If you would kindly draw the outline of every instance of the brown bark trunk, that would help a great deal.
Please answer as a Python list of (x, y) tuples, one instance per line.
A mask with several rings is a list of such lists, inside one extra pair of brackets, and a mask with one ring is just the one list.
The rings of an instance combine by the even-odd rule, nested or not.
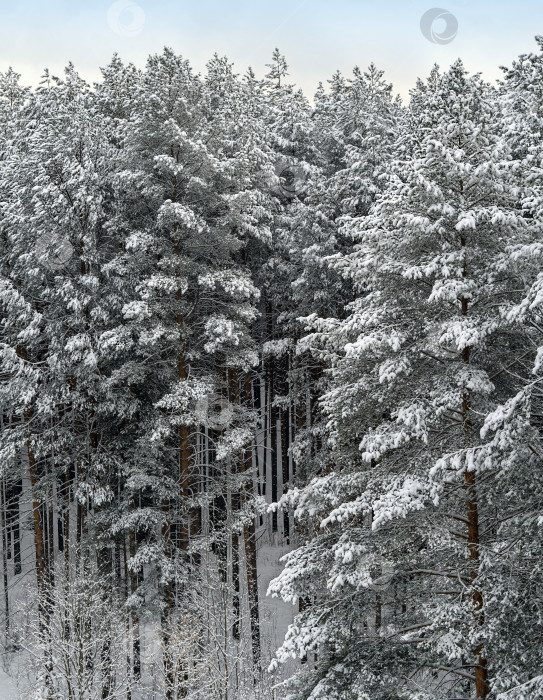
[[(235, 457), (232, 462), (232, 468), (235, 476), (234, 483), (234, 490), (231, 495), (233, 528), (231, 540), (232, 564), (233, 604), (233, 620), (232, 633), (234, 639), (240, 640), (240, 601), (239, 552), (239, 538), (236, 520), (238, 519), (241, 508), (241, 494), (238, 484), (238, 475), (240, 470), (238, 461)], [(230, 371), (229, 392), (229, 399), (234, 406), (239, 403), (239, 379), (237, 370)], [(243, 454), (241, 460), (243, 463)]]
[(7, 551), (8, 545), (6, 521), (5, 498), (5, 482), (3, 477), (0, 483), (0, 513), (1, 517), (0, 521), (2, 529), (2, 559), (4, 595), (4, 612), (5, 616), (4, 627), (5, 637), (9, 641), (10, 627), (9, 591), (8, 584), (8, 574)]
[[(165, 680), (165, 696), (166, 700), (173, 700), (175, 688), (175, 684), (174, 663), (171, 657), (170, 646), (170, 636), (169, 631), (171, 622), (171, 615), (173, 607), (173, 582), (170, 580), (162, 585), (163, 608), (161, 614), (161, 632), (163, 648), (163, 664)], [(164, 545), (164, 554), (167, 559), (172, 558), (171, 526), (170, 521), (170, 507), (169, 503), (164, 503), (162, 509), (165, 515), (165, 517), (162, 527), (162, 536)]]
[[(184, 551), (188, 550), (189, 543), (190, 523), (190, 510), (187, 506), (191, 496), (190, 452), (189, 443), (189, 427), (184, 424), (179, 427), (179, 463), (180, 473), (181, 495), (185, 511), (187, 514), (183, 521), (180, 531), (180, 546)], [(178, 360), (178, 377), (181, 382), (187, 380), (187, 372), (186, 361), (182, 350), (181, 349)], [(179, 324), (182, 324), (182, 319), (178, 317)]]
[[(468, 538), (468, 545), (471, 568), (470, 572), (473, 588), (472, 599), (476, 621), (479, 626), (484, 625), (483, 598), (482, 593), (477, 587), (477, 580), (480, 556), (479, 551), (480, 545), (476, 483), (475, 473), (466, 471), (464, 475), (467, 498)], [(489, 692), (487, 662), (484, 657), (482, 645), (475, 649), (475, 658), (476, 698), (486, 698)]]
[[(296, 387), (296, 402), (295, 433), (295, 440), (306, 427), (307, 417), (307, 405), (304, 381), (304, 373), (299, 360), (297, 358)], [(293, 463), (293, 477), (297, 472), (297, 466), (294, 460)]]
[[(300, 360), (298, 360), (297, 375), (296, 415), (296, 437), (302, 432), (307, 429), (308, 418), (307, 393), (307, 385), (305, 379), (307, 374)], [(308, 597), (304, 596), (300, 596), (298, 603), (298, 608), (300, 614), (309, 607), (310, 601)], [(293, 475), (299, 473), (299, 466), (293, 461)], [(304, 533), (304, 530), (299, 528), (297, 533), (302, 537)], [(307, 663), (307, 657), (305, 654), (302, 659), (302, 663)]]
[[(269, 385), (269, 404), (270, 426), (270, 446), (271, 468), (271, 499), (274, 504), (278, 499), (278, 465), (277, 442), (278, 432), (277, 428), (278, 418), (278, 411), (274, 404), (276, 396), (276, 386), (275, 358), (271, 356), (268, 363), (269, 369), (268, 377)], [(277, 510), (272, 511), (272, 532), (277, 532), (278, 528), (278, 517)]]
[[(38, 594), (38, 623), (41, 637), (48, 650), (48, 622), (51, 611), (51, 602), (47, 582), (47, 572), (45, 564), (44, 539), (44, 531), (42, 511), (44, 510), (43, 505), (39, 502), (37, 493), (39, 479), (37, 466), (34, 454), (31, 448), (30, 436), (27, 434), (26, 442), (32, 498), (34, 534), (34, 540)], [(44, 659), (45, 671), (45, 677), (44, 682), (49, 693), (51, 689), (52, 661), (50, 657), (50, 651), (46, 650)], [(30, 419), (27, 413), (23, 419), (28, 424)]]
[(38, 589), (41, 595), (44, 589), (46, 572), (45, 571), (44, 540), (44, 532), (42, 514), (42, 508), (37, 496), (38, 480), (38, 475), (36, 461), (30, 445), (30, 438), (27, 436), (27, 452), (29, 467), (29, 473), (32, 495), (34, 538)]
[[(266, 381), (268, 389), (268, 395), (267, 408), (269, 424), (269, 448), (271, 475), (271, 499), (274, 504), (278, 499), (278, 427), (278, 411), (274, 404), (276, 396), (276, 384), (277, 380), (276, 371), (276, 358), (272, 353), (269, 357), (266, 363)], [(266, 301), (266, 339), (271, 342), (274, 338), (274, 328), (273, 307), (270, 301)], [(278, 528), (278, 519), (277, 510), (272, 511), (272, 532), (277, 532)]]
[[(131, 618), (132, 644), (132, 662), (133, 676), (135, 680), (139, 680), (141, 675), (140, 633), (139, 624), (139, 618), (135, 612), (132, 612)], [(130, 570), (130, 589), (132, 596), (136, 593), (138, 585), (137, 573)], [(136, 544), (134, 531), (130, 530), (129, 537), (130, 556), (134, 557), (136, 553)]]
[[(266, 466), (267, 460), (266, 453), (267, 439), (266, 382), (261, 380), (265, 375), (264, 363), (262, 359), (255, 375), (252, 388), (253, 392), (253, 404), (254, 408), (258, 413), (258, 435), (264, 434), (264, 444), (262, 464), (260, 458), (260, 450), (258, 438), (255, 443), (255, 457), (257, 490), (258, 496), (266, 496)], [(264, 521), (263, 515), (259, 514), (259, 525), (262, 526)], [(262, 402), (262, 387), (264, 390), (264, 402)]]
[[(290, 434), (290, 416), (291, 410), (289, 386), (289, 355), (285, 355), (282, 365), (281, 393), (283, 400), (288, 398), (289, 404), (282, 407), (280, 416), (281, 426), (281, 455), (282, 477), (282, 493), (285, 494), (288, 490), (290, 474), (289, 462)], [(290, 523), (288, 509), (283, 509), (283, 533), (286, 543), (289, 544), (290, 540)]]
[[(322, 378), (324, 369), (321, 364), (311, 366), (310, 371), (311, 384), (310, 387), (310, 416), (311, 426), (314, 426), (318, 421), (320, 410), (318, 401), (319, 399), (320, 392), (318, 388), (318, 384)], [(315, 456), (318, 456), (322, 448), (322, 438), (317, 434), (312, 440), (312, 451)]]
[[(243, 533), (246, 563), (247, 584), (249, 604), (249, 611), (251, 635), (251, 643), (255, 673), (255, 679), (260, 670), (260, 635), (259, 604), (257, 566), (256, 533), (255, 519), (251, 518), (250, 523), (245, 525)], [(246, 482), (243, 494), (243, 503), (252, 500), (253, 492), (252, 478)], [(244, 471), (250, 473), (252, 469), (252, 448), (248, 447), (245, 452), (244, 461)], [(251, 399), (251, 382), (249, 373), (245, 373), (244, 398), (248, 404)]]
[[(101, 700), (106, 700), (110, 698), (114, 683), (112, 658), (111, 653), (111, 635), (109, 629), (100, 652), (100, 668), (102, 681)], [(105, 575), (113, 572), (112, 550), (108, 547), (102, 547), (97, 552), (97, 567), (101, 575)], [(106, 589), (102, 591), (104, 599), (107, 600), (111, 598), (113, 594), (111, 585), (108, 585)], [(118, 580), (120, 583), (120, 576)]]
[[(38, 589), (38, 594), (40, 598), (40, 611), (42, 610), (45, 576), (44, 539), (44, 534), (41, 507), (37, 493), (39, 479), (37, 466), (34, 455), (31, 448), (31, 441), (29, 427), (31, 416), (26, 411), (23, 417), (24, 422), (27, 427), (26, 438), (27, 456), (32, 497), (34, 540), (34, 545), (36, 561), (36, 569)], [(18, 346), (17, 353), (25, 363), (28, 359), (26, 349)]]
[[(19, 501), (22, 491), (22, 481), (19, 477), (6, 491), (7, 505), (7, 524), (8, 533), (12, 534), (13, 550), (14, 576), (21, 573), (20, 523)], [(9, 559), (10, 549), (8, 545), (8, 557)]]
[(70, 546), (70, 513), (71, 491), (71, 471), (69, 466), (65, 470), (64, 499), (64, 516), (63, 520), (64, 546), (64, 555), (66, 572), (68, 573), (69, 566)]
[[(131, 677), (132, 671), (131, 647), (130, 642), (131, 637), (130, 630), (130, 615), (128, 612), (125, 619), (126, 629), (126, 663), (129, 677)], [(124, 577), (125, 599), (127, 599), (129, 595), (129, 575), (128, 560), (125, 534), (123, 534), (122, 546), (123, 550)], [(132, 683), (129, 683), (126, 693), (126, 700), (132, 700), (132, 694), (131, 689)]]
[(51, 484), (50, 489), (50, 500), (47, 509), (47, 556), (48, 578), (50, 585), (54, 585), (55, 548), (54, 535), (54, 517), (53, 500), (54, 496), (53, 487)]
[(79, 502), (78, 499), (77, 506), (77, 531), (76, 533), (77, 543), (80, 544), (82, 540), (85, 531), (86, 511), (86, 505)]
[(113, 674), (111, 654), (111, 639), (108, 634), (101, 651), (102, 686), (101, 696), (102, 700), (107, 700), (111, 698), (111, 694), (113, 683)]
[[(468, 544), (470, 567), (470, 576), (472, 580), (472, 599), (475, 621), (478, 626), (484, 625), (484, 602), (482, 593), (477, 586), (477, 582), (479, 570), (480, 546), (479, 517), (477, 499), (476, 477), (475, 472), (466, 470), (464, 474), (464, 486), (466, 494), (466, 502), (468, 525)], [(489, 691), (487, 663), (482, 645), (480, 645), (474, 650), (475, 662), (475, 689), (477, 698), (487, 698)], [(472, 432), (472, 426), (470, 414), (470, 396), (468, 391), (463, 394), (462, 411), (462, 420), (466, 445), (469, 446)], [(461, 297), (461, 315), (465, 317), (468, 313), (468, 298)], [(462, 360), (465, 365), (470, 364), (470, 347), (465, 347), (462, 352)], [(461, 241), (461, 248), (466, 249), (466, 238), (462, 236)], [(466, 277), (466, 264), (464, 260), (463, 276)]]

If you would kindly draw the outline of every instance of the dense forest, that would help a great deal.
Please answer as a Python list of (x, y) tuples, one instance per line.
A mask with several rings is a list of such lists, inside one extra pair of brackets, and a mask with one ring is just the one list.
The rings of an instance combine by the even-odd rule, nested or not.
[(0, 573), (0, 663), (27, 700), (523, 700), (543, 699), (543, 38), (537, 37), (538, 51), (518, 58), (495, 86), (467, 72), (460, 60), (417, 81), (405, 106), (376, 66), (330, 77), (311, 99), (289, 82), (287, 61), (276, 50), (264, 78), (236, 74), (230, 61), (215, 55), (201, 75), (171, 49), (150, 57), (143, 70), (114, 56), (96, 85), (87, 85), (70, 63), (61, 79), (45, 71), (38, 87), (27, 88), (13, 69), (0, 75)]

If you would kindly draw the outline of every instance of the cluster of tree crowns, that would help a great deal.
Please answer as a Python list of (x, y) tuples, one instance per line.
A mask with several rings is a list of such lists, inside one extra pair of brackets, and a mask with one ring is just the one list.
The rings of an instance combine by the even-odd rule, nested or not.
[[(543, 53), (520, 56), (496, 87), (468, 74), (460, 61), (417, 82), (405, 107), (375, 65), (346, 78), (337, 73), (311, 102), (288, 82), (286, 62), (276, 51), (266, 79), (235, 75), (228, 60), (214, 57), (202, 77), (170, 49), (139, 70), (115, 57), (92, 90), (70, 65), (62, 80), (46, 74), (38, 89), (26, 89), (12, 70), (0, 75), (0, 453), (5, 645), (32, 644), (34, 676), (42, 698), (129, 698), (150, 680), (140, 642), (140, 627), (154, 620), (161, 659), (156, 682), (166, 700), (288, 697), (294, 700), (522, 700), (543, 697), (543, 441), (543, 272)], [(300, 607), (269, 672), (293, 657), (303, 663), (275, 690), (263, 659), (258, 577), (260, 536), (292, 546), (269, 592)], [(10, 600), (32, 569), (36, 606), (32, 624), (18, 621)], [(26, 531), (33, 547), (21, 554)]]

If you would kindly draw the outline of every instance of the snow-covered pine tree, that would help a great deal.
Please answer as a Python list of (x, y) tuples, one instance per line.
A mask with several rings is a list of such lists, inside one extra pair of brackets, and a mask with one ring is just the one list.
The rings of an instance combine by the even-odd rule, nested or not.
[[(200, 612), (190, 608), (191, 589), (186, 580), (201, 582), (211, 561), (236, 609), (236, 575), (231, 572), (232, 526), (231, 497), (235, 500), (251, 472), (241, 477), (239, 467), (245, 445), (252, 439), (251, 413), (239, 405), (241, 377), (256, 362), (250, 330), (256, 315), (255, 303), (259, 295), (244, 264), (243, 248), (250, 238), (266, 237), (265, 213), (255, 184), (265, 177), (266, 156), (256, 148), (245, 87), (236, 80), (227, 61), (216, 57), (209, 65), (205, 81), (193, 75), (187, 62), (169, 50), (151, 58), (133, 97), (132, 113), (122, 126), (122, 156), (126, 167), (118, 174), (118, 195), (123, 203), (127, 273), (135, 280), (133, 301), (126, 305), (123, 332), (130, 336), (135, 361), (147, 378), (149, 410), (141, 426), (137, 449), (139, 457), (130, 465), (126, 485), (132, 493), (133, 517), (128, 514), (126, 522), (149, 531), (158, 521), (161, 533), (154, 542), (136, 550), (133, 566), (150, 570), (161, 590), (167, 697), (171, 697), (178, 680), (172, 677), (173, 659), (168, 658), (169, 621), (177, 606), (187, 606), (196, 626)], [(218, 630), (201, 628), (202, 644), (214, 644), (213, 636)], [(235, 628), (230, 607), (228, 628), (220, 632), (228, 637)], [(151, 508), (136, 507), (144, 498)], [(218, 407), (219, 417), (211, 414)]]
[(116, 312), (116, 298), (100, 265), (111, 253), (112, 241), (104, 226), (109, 202), (108, 181), (113, 156), (103, 135), (103, 125), (89, 89), (70, 65), (63, 81), (47, 75), (18, 116), (1, 170), (3, 244), (2, 257), (2, 361), (5, 379), (2, 383), (2, 413), (8, 418), (0, 435), (4, 467), (29, 481), (34, 544), (34, 566), (37, 573), (37, 608), (44, 649), (49, 649), (49, 656), (43, 659), (45, 679), (51, 677), (52, 641), (48, 638), (49, 620), (54, 611), (54, 598), (49, 594), (54, 583), (55, 560), (59, 553), (66, 567), (65, 577), (80, 576), (79, 561), (83, 550), (102, 567), (104, 554), (96, 529), (88, 540), (88, 513), (97, 511), (112, 497), (108, 477), (119, 463), (117, 434), (121, 396), (112, 395), (107, 379), (109, 367), (98, 344), (100, 336)]
[(543, 410), (541, 384), (541, 362), (543, 344), (541, 306), (542, 278), (541, 274), (543, 195), (541, 135), (543, 98), (543, 38), (536, 37), (540, 52), (521, 55), (506, 72), (500, 88), (505, 116), (505, 136), (510, 144), (518, 166), (519, 205), (531, 226), (532, 235), (528, 240), (512, 241), (506, 253), (522, 271), (519, 288), (524, 290), (520, 298), (504, 307), (503, 312), (509, 320), (522, 326), (525, 333), (525, 351), (513, 355), (503, 369), (516, 392), (514, 396), (500, 405), (485, 420), (483, 435), (488, 441), (488, 449), (502, 454), (504, 485), (508, 493), (507, 506), (502, 509), (498, 534), (504, 543), (501, 549), (502, 566), (510, 578), (506, 585), (501, 581), (497, 582), (497, 597), (508, 600), (507, 609), (497, 616), (495, 642), (503, 655), (502, 674), (496, 678), (495, 686), (499, 700), (510, 700), (539, 697), (543, 692), (543, 667), (538, 649), (532, 645), (527, 645), (516, 626), (521, 619), (529, 619), (531, 639), (536, 639), (541, 633), (541, 609), (537, 591), (541, 585), (541, 524), (540, 479), (542, 452), (541, 435)]
[[(22, 488), (22, 475), (19, 469), (8, 469), (6, 462), (0, 478), (0, 492), (1, 510), (0, 521), (2, 529), (2, 570), (4, 601), (3, 609), (4, 613), (3, 627), (5, 634), (4, 643), (8, 648), (11, 644), (11, 617), (9, 595), (10, 581), (8, 561), (11, 557), (11, 545), (13, 541), (13, 575), (16, 576), (22, 573), (21, 558), (20, 499)], [(14, 133), (17, 129), (29, 95), (29, 90), (20, 84), (20, 75), (10, 68), (7, 72), (0, 74), (0, 121), (2, 125), (2, 131), (0, 135), (0, 162), (9, 157)], [(0, 206), (0, 233), (1, 239), (0, 250), (7, 250), (8, 242), (3, 224), (2, 208)], [(4, 425), (10, 421), (9, 411), (1, 414), (2, 431)], [(8, 379), (2, 372), (2, 380)]]
[(396, 162), (387, 188), (366, 216), (350, 224), (358, 242), (353, 253), (332, 259), (332, 265), (353, 281), (358, 294), (345, 320), (308, 318), (314, 333), (304, 340), (307, 346), (333, 361), (333, 387), (322, 400), (329, 418), (335, 470), (288, 497), (299, 518), (321, 518), (321, 534), (286, 557), (286, 569), (271, 586), (271, 592), (291, 601), (308, 594), (314, 601), (289, 631), (278, 660), (318, 650), (316, 667), (294, 679), (294, 697), (361, 698), (488, 698), (494, 690), (512, 685), (516, 677), (505, 661), (513, 655), (519, 664), (530, 647), (527, 608), (523, 608), (513, 641), (499, 622), (521, 612), (504, 589), (511, 580), (504, 573), (503, 549), (514, 545), (500, 530), (501, 512), (511, 512), (525, 496), (533, 469), (514, 473), (497, 445), (490, 446), (480, 435), (485, 420), (503, 401), (515, 395), (513, 385), (502, 367), (526, 350), (523, 329), (502, 313), (503, 306), (519, 298), (521, 275), (508, 250), (512, 242), (528, 241), (531, 229), (519, 208), (514, 163), (501, 135), (500, 112), (495, 93), (477, 77), (469, 77), (459, 60), (445, 75), (432, 74), (421, 95), (413, 95), (412, 132), (407, 157)]

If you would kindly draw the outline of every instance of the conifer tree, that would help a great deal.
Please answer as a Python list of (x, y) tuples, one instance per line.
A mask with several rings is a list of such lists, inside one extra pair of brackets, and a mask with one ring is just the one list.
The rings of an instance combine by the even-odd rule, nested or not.
[[(333, 387), (322, 399), (330, 421), (335, 471), (289, 497), (300, 518), (319, 516), (322, 534), (288, 556), (285, 570), (270, 589), (288, 600), (310, 593), (315, 602), (290, 630), (278, 658), (319, 650), (317, 666), (297, 683), (298, 696), (441, 698), (459, 697), (459, 688), (481, 698), (513, 682), (515, 675), (505, 662), (506, 637), (495, 638), (496, 624), (505, 617), (501, 549), (511, 545), (500, 530), (500, 509), (507, 507), (512, 477), (518, 497), (526, 493), (524, 477), (509, 474), (510, 463), (496, 446), (483, 440), (498, 404), (514, 395), (514, 386), (501, 370), (523, 347), (523, 331), (501, 312), (517, 298), (521, 273), (507, 252), (511, 241), (528, 239), (530, 230), (518, 207), (514, 163), (500, 133), (496, 94), (477, 77), (468, 77), (460, 61), (443, 75), (433, 74), (424, 89), (424, 100), (415, 98), (410, 158), (396, 161), (390, 182), (367, 215), (350, 224), (358, 242), (353, 253), (332, 259), (332, 265), (352, 280), (358, 293), (345, 320), (307, 318), (315, 332), (303, 342), (333, 362)], [(529, 649), (528, 638), (517, 635), (514, 644)]]

